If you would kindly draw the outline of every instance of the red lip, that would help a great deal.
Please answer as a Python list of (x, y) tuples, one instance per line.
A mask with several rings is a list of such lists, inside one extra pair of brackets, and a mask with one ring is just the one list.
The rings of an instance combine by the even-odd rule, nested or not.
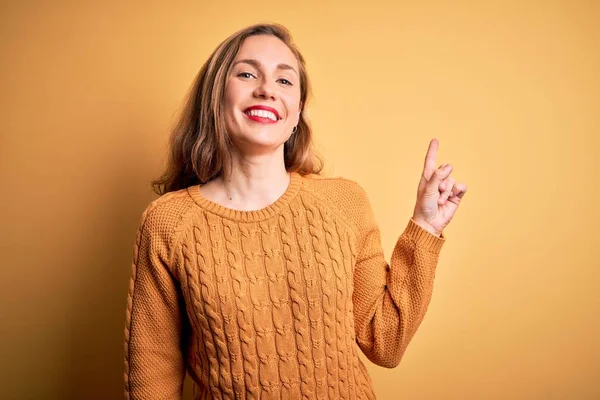
[(272, 112), (276, 117), (278, 120), (281, 119), (277, 110), (271, 107), (266, 106), (262, 105), (255, 105), (250, 107), (249, 107), (243, 112), (245, 113), (249, 112), (251, 110), (263, 110)]

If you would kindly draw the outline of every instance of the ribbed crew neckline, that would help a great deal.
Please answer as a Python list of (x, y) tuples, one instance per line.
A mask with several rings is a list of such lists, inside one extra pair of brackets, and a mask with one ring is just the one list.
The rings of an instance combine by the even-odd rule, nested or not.
[(202, 208), (209, 212), (231, 220), (242, 222), (254, 222), (264, 220), (279, 214), (292, 200), (299, 192), (302, 185), (302, 177), (299, 173), (293, 172), (290, 175), (290, 182), (285, 192), (273, 203), (261, 209), (257, 210), (247, 211), (234, 209), (223, 206), (204, 197), (200, 190), (200, 185), (196, 185), (192, 186), (187, 189), (189, 194), (196, 203)]

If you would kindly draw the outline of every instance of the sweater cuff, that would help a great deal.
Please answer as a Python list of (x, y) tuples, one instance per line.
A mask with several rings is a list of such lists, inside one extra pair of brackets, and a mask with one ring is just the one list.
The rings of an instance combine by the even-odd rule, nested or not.
[(413, 221), (412, 218), (409, 221), (404, 233), (416, 246), (432, 252), (439, 253), (446, 239), (442, 233), (440, 237), (436, 236), (424, 229)]

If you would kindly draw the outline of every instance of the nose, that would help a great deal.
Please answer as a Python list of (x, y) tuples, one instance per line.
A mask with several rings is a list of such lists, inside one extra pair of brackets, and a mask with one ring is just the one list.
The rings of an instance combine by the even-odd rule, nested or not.
[(258, 98), (269, 100), (276, 100), (276, 91), (273, 85), (269, 80), (263, 78), (259, 82), (254, 91), (254, 96)]

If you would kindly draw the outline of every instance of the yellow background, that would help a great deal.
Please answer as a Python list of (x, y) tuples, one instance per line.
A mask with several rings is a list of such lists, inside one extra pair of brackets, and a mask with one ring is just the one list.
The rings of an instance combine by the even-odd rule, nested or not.
[(410, 216), (428, 142), (433, 136), (440, 139), (439, 163), (453, 163), (457, 180), (468, 183), (470, 189), (446, 234), (449, 239), (442, 251), (431, 308), (398, 369), (387, 370), (368, 363), (379, 399), (600, 399), (600, 225), (598, 153), (600, 128), (600, 3), (595, 1), (485, 2), (447, 1), (433, 2), (251, 1), (224, 1), (114, 3), (5, 1), (0, 8), (0, 107), (2, 203), (0, 209), (2, 258), (0, 300), (2, 399), (116, 399), (122, 397), (123, 324), (133, 242), (141, 212), (153, 198), (148, 183), (159, 172), (170, 126), (191, 81), (213, 48), (233, 31), (256, 22), (281, 22), (289, 28), (307, 59), (315, 94), (309, 107), (318, 145), (327, 162), (327, 173), (356, 180), (367, 190), (380, 225), (387, 256)]

